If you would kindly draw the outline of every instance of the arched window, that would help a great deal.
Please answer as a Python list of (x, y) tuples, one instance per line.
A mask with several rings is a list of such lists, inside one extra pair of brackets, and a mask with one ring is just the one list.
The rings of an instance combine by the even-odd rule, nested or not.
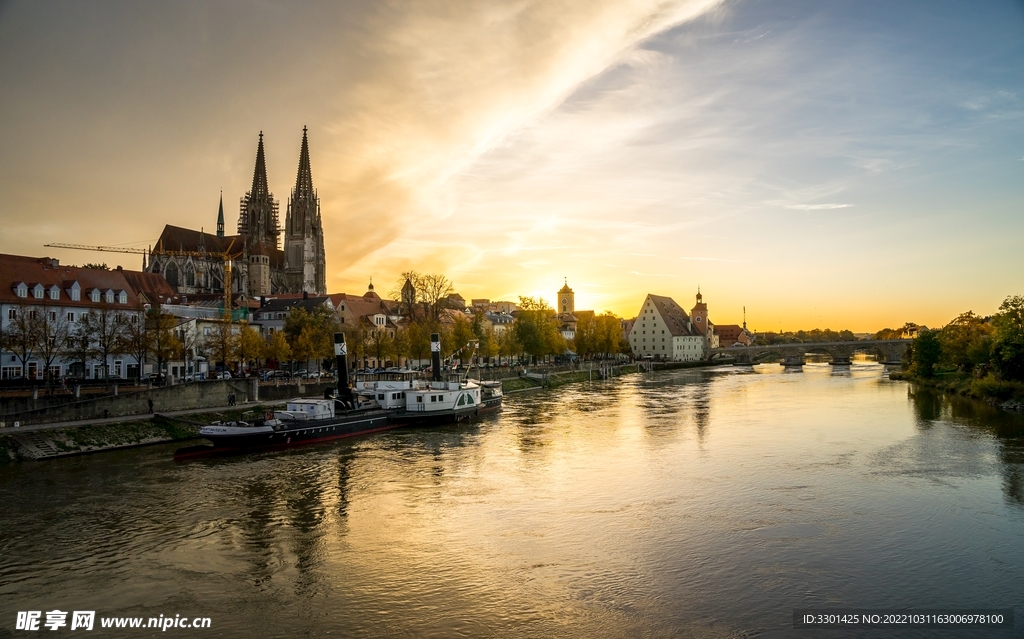
[(176, 287), (179, 285), (179, 271), (177, 265), (171, 260), (167, 265), (164, 276), (167, 281), (171, 286)]

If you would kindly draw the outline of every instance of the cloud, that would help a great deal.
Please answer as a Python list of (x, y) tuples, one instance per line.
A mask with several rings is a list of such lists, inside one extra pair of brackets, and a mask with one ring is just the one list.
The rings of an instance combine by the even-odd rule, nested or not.
[(786, 205), (784, 208), (798, 210), (828, 210), (846, 208), (854, 206), (853, 204), (831, 203), (824, 203), (820, 204), (804, 204)]

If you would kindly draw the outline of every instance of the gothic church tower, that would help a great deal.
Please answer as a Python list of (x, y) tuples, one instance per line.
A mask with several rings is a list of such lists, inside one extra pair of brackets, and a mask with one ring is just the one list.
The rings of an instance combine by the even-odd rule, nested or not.
[(319, 295), (326, 295), (326, 265), (319, 199), (313, 187), (308, 146), (307, 130), (304, 126), (296, 183), (288, 203), (285, 227), (285, 252), (286, 274), (289, 289)]
[(279, 236), (278, 203), (269, 191), (263, 142), (262, 130), (260, 134), (252, 186), (251, 190), (241, 199), (238, 226), (238, 234), (247, 236), (246, 249), (250, 252), (260, 242), (270, 248), (277, 249)]

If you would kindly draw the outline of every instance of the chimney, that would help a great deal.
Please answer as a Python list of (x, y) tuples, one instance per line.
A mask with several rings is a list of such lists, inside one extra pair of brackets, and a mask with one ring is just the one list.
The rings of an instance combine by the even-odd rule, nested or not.
[(59, 268), (59, 260), (56, 258), (51, 258), (51, 264), (52, 268), (56, 269)]
[(119, 264), (116, 268), (116, 269), (118, 272), (122, 272), (123, 270), (122, 266), (120, 265)]

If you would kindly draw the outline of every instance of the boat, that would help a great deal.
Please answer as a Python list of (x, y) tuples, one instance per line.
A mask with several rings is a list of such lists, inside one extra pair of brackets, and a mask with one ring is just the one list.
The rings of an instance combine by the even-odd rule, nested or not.
[(324, 398), (297, 398), (286, 402), (284, 410), (278, 410), (251, 421), (243, 420), (213, 423), (200, 428), (199, 435), (213, 443), (180, 449), (174, 454), (176, 459), (215, 454), (225, 454), (284, 448), (327, 441), (386, 430), (401, 425), (390, 418), (390, 412), (375, 401), (353, 394), (348, 384), (347, 355), (344, 334), (335, 333), (335, 347), (339, 376), (337, 393), (328, 392)]
[(439, 334), (433, 333), (431, 337), (432, 363), (431, 367), (432, 379), (428, 381), (423, 380), (404, 391), (404, 407), (398, 407), (392, 413), (392, 419), (404, 426), (426, 426), (458, 422), (475, 416), (485, 411), (497, 409), (502, 403), (501, 382), (482, 382), (463, 377), (456, 373), (449, 373), (446, 379), (442, 378)]

